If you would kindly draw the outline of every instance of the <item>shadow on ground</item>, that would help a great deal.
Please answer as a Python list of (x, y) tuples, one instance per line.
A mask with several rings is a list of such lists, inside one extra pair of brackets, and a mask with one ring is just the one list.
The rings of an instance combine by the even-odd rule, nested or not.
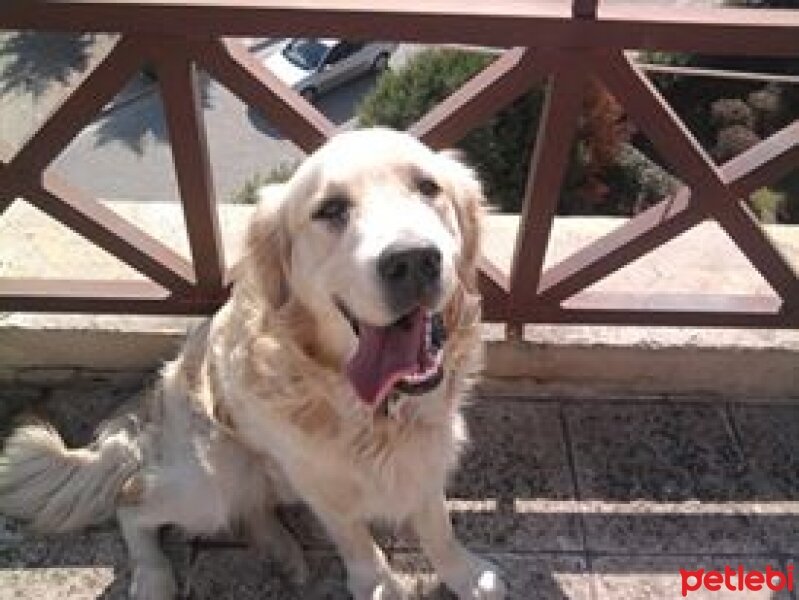
[[(147, 143), (168, 143), (169, 135), (164, 106), (157, 78), (152, 75), (143, 73), (138, 75), (120, 92), (112, 103), (98, 119), (94, 142), (95, 147), (103, 146), (111, 142), (120, 142), (140, 155), (144, 153)], [(198, 78), (201, 105), (203, 110), (213, 110), (212, 79), (201, 71)]]
[(42, 96), (55, 81), (63, 85), (75, 74), (85, 70), (88, 64), (90, 49), (94, 42), (94, 37), (90, 34), (50, 34), (24, 31), (3, 37), (0, 53), (6, 57), (0, 70), (0, 93), (21, 92)]
[[(0, 55), (4, 56), (0, 64), (0, 94), (23, 93), (32, 95), (35, 102), (48, 95), (88, 69), (98, 38), (93, 34), (46, 33), (29, 31), (6, 32), (0, 40)], [(112, 141), (119, 141), (140, 154), (147, 138), (164, 143), (168, 137), (153, 69), (145, 67), (143, 72), (134, 75), (129, 83), (111, 101), (96, 119), (97, 126), (96, 145), (100, 146)], [(211, 109), (210, 78), (202, 73), (199, 78), (202, 103), (205, 109)]]

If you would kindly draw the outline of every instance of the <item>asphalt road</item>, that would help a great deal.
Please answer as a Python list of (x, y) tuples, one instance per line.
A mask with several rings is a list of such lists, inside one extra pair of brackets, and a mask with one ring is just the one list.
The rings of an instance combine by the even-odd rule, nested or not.
[[(100, 199), (177, 200), (178, 194), (167, 130), (157, 84), (142, 75), (135, 77), (99, 117), (77, 136), (52, 165), (69, 180)], [(72, 36), (0, 31), (0, 140), (17, 148), (43, 120), (85, 69), (89, 68), (114, 40), (108, 36)], [(218, 200), (227, 201), (256, 173), (266, 173), (283, 164), (292, 164), (303, 157), (303, 153), (268, 123), (268, 116), (248, 108), (225, 88), (210, 79), (203, 84), (204, 114), (209, 143), (213, 176)], [(358, 102), (375, 84), (375, 76), (364, 76), (320, 98), (316, 106), (334, 122), (345, 127), (352, 121)], [(248, 39), (244, 42), (263, 60), (278, 48), (267, 39)], [(394, 65), (401, 64), (418, 46), (403, 44), (395, 54)]]
[[(162, 104), (156, 86), (136, 81), (121, 96), (135, 99), (120, 102), (78, 136), (58, 159), (54, 165), (75, 183), (96, 196), (103, 198), (147, 200), (177, 200), (178, 194)], [(268, 123), (268, 117), (248, 108), (224, 87), (211, 80), (204, 85), (204, 114), (209, 144), (212, 169), (218, 201), (227, 201), (256, 172), (267, 173), (282, 164), (291, 164), (302, 158), (303, 152)], [(351, 122), (358, 103), (374, 84), (375, 76), (365, 76), (320, 98), (316, 107), (337, 124), (344, 125)]]

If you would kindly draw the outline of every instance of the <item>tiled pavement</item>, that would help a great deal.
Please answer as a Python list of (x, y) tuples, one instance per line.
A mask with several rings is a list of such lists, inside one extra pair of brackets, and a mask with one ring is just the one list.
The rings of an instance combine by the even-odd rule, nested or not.
[[(679, 570), (743, 565), (747, 568), (787, 568), (799, 550), (799, 405), (750, 403), (739, 404), (650, 401), (533, 401), (484, 397), (467, 409), (474, 442), (450, 488), (453, 518), (459, 535), (471, 548), (494, 559), (504, 570), (515, 599), (681, 599)], [(72, 599), (125, 597), (126, 570), (122, 545), (113, 527), (65, 537), (38, 538), (24, 532), (16, 523), (0, 523), (0, 598)], [(293, 590), (270, 560), (245, 549), (219, 543), (190, 546), (172, 532), (166, 541), (185, 587), (194, 599), (303, 598), (346, 598), (342, 566), (308, 513), (296, 509), (286, 513), (287, 522), (304, 539), (313, 575), (306, 589)], [(94, 421), (110, 412), (140, 385), (138, 377), (116, 384), (84, 377), (38, 384), (7, 384), (0, 388), (0, 429), (8, 429), (10, 415), (28, 407), (60, 423), (73, 443), (86, 438)], [(409, 535), (402, 531), (382, 531), (380, 536), (396, 569), (405, 574), (423, 597), (448, 598), (435, 584)], [(799, 600), (799, 596), (767, 591), (753, 592), (693, 592), (688, 598), (706, 599), (751, 598)]]

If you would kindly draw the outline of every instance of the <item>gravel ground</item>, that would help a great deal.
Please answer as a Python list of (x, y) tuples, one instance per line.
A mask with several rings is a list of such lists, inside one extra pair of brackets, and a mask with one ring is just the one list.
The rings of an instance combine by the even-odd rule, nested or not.
[[(603, 401), (579, 402), (567, 398), (539, 401), (483, 397), (467, 410), (473, 442), (448, 490), (457, 534), (474, 550), (495, 560), (505, 573), (515, 599), (657, 599), (681, 597), (679, 570), (743, 564), (747, 569), (786, 568), (799, 550), (799, 480), (799, 406), (756, 404)], [(311, 513), (296, 507), (283, 515), (307, 551), (313, 578), (303, 590), (292, 588), (276, 564), (248, 549), (219, 542), (190, 543), (177, 532), (167, 532), (164, 539), (186, 595), (196, 599), (303, 598), (346, 599), (342, 565)], [(0, 521), (0, 599), (44, 599), (123, 598), (128, 576), (123, 546), (113, 525), (68, 536), (36, 536), (14, 521)], [(52, 420), (75, 445), (90, 438), (91, 427), (139, 389), (135, 376), (121, 383), (72, 374), (59, 381), (5, 383), (0, 389), (0, 422), (7, 433), (12, 418), (31, 411)], [(395, 568), (404, 575), (418, 597), (445, 598), (409, 533), (401, 529), (377, 532)], [(695, 593), (692, 598), (792, 598), (789, 594), (767, 590), (746, 595)]]

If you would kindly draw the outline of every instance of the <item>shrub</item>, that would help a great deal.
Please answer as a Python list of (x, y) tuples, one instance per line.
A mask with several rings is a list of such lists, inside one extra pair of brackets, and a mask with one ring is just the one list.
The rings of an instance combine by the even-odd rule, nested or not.
[(597, 173), (614, 164), (623, 145), (629, 142), (632, 132), (629, 122), (625, 119), (623, 109), (613, 96), (599, 83), (594, 80), (588, 88), (584, 104), (584, 116), (579, 138), (584, 141), (589, 172)]
[[(384, 74), (373, 91), (364, 99), (357, 111), (360, 126), (382, 125), (398, 129), (405, 129), (426, 114), (428, 110), (448, 96), (492, 62), (495, 56), (481, 52), (469, 52), (452, 49), (437, 48), (425, 50), (410, 59), (404, 68)], [(485, 123), (471, 131), (458, 145), (478, 172), (485, 186), (487, 197), (504, 211), (518, 211), (526, 180), (529, 161), (542, 101), (541, 90), (535, 90), (523, 96)]]
[[(748, 149), (757, 142), (799, 118), (799, 86), (782, 83), (724, 79), (708, 79), (677, 75), (665, 75), (657, 73), (651, 77), (676, 112), (705, 148), (719, 162), (725, 161)], [(799, 62), (793, 57), (730, 56), (713, 56), (669, 53), (642, 53), (639, 58), (644, 62), (720, 69), (724, 70), (799, 75)], [(751, 203), (755, 212), (767, 218), (775, 218), (781, 222), (799, 223), (799, 171), (761, 191)], [(799, 8), (799, 0), (724, 0), (727, 5), (753, 8)]]
[(780, 214), (784, 209), (787, 199), (786, 195), (769, 188), (761, 188), (751, 195), (748, 202), (750, 207), (761, 222), (768, 223), (774, 223), (778, 222)]
[(711, 120), (713, 124), (719, 127), (726, 127), (734, 125), (739, 125), (750, 129), (754, 129), (755, 118), (754, 111), (747, 103), (740, 99), (732, 99), (724, 98), (714, 101), (711, 105)]
[[(629, 214), (628, 210), (637, 204), (642, 192), (625, 185), (611, 187), (604, 182), (608, 174), (620, 176), (630, 182), (642, 182), (647, 176), (636, 173), (618, 173), (619, 169), (642, 169), (643, 161), (618, 164), (618, 156), (631, 137), (621, 107), (601, 86), (593, 84), (587, 95), (578, 137), (572, 148), (558, 209), (561, 214)], [(494, 57), (486, 53), (447, 49), (429, 49), (418, 54), (402, 69), (383, 75), (372, 93), (365, 98), (357, 111), (361, 126), (382, 125), (400, 129), (407, 128), (488, 65)], [(518, 212), (525, 188), (543, 97), (541, 89), (534, 89), (473, 130), (457, 145), (480, 174), (489, 201), (505, 212)], [(649, 161), (645, 166), (649, 171), (660, 168)]]
[(247, 179), (240, 189), (231, 196), (230, 203), (247, 204), (254, 204), (258, 202), (258, 190), (262, 187), (266, 185), (278, 183), (283, 183), (289, 180), (299, 166), (299, 162), (293, 163), (282, 163), (266, 173), (257, 172)]
[[(781, 125), (789, 121), (788, 109), (789, 94), (784, 92), (778, 85), (771, 83), (761, 89), (750, 93), (747, 99), (747, 103), (752, 110), (756, 119), (756, 128), (762, 135), (767, 136), (779, 129)], [(794, 113), (799, 115), (799, 110)]]
[(381, 77), (375, 89), (363, 99), (357, 111), (360, 124), (367, 127), (381, 125), (404, 130), (426, 113), (429, 108), (443, 99), (491, 63), (494, 58), (491, 54), (480, 52), (465, 52), (460, 50), (440, 48), (434, 48), (423, 51), (411, 58), (403, 68), (395, 71), (387, 71)]
[(640, 150), (631, 144), (626, 143), (621, 146), (612, 163), (608, 165), (595, 177), (589, 179), (578, 186), (566, 186), (563, 192), (558, 214), (573, 215), (597, 215), (628, 216), (636, 214), (663, 199), (672, 196), (680, 185), (678, 181)]
[[(660, 65), (678, 67), (690, 66), (692, 61), (692, 55), (684, 53), (678, 53), (658, 51), (640, 51), (638, 55), (637, 61), (644, 64)], [(668, 90), (681, 80), (681, 76), (679, 75), (664, 73), (658, 73), (652, 77), (662, 90)]]
[(731, 159), (755, 145), (760, 141), (760, 137), (749, 128), (741, 125), (733, 125), (719, 130), (717, 134), (717, 141), (712, 151), (712, 153), (717, 162), (722, 163)]

